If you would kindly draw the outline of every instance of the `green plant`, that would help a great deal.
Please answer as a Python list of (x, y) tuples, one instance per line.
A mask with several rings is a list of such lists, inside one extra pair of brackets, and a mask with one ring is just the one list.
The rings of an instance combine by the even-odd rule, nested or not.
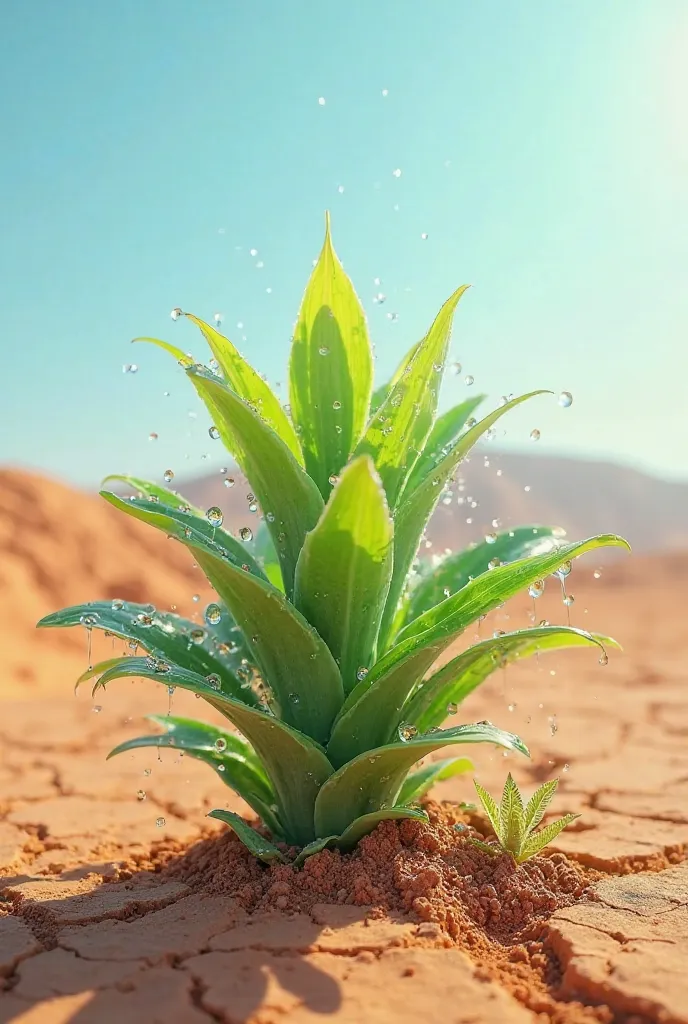
[[(127, 500), (106, 489), (101, 495), (120, 510), (157, 528), (186, 545), (218, 594), (201, 625), (151, 607), (118, 601), (80, 605), (46, 616), (40, 627), (80, 625), (105, 630), (142, 647), (148, 655), (115, 658), (89, 669), (81, 680), (97, 676), (94, 690), (120, 677), (144, 677), (194, 692), (227, 718), (244, 737), (199, 722), (171, 717), (153, 719), (165, 731), (121, 744), (111, 755), (142, 746), (175, 746), (211, 765), (260, 817), (275, 839), (304, 848), (300, 858), (331, 844), (348, 849), (385, 818), (424, 817), (415, 803), (439, 774), (472, 768), (465, 758), (412, 772), (417, 761), (441, 747), (484, 741), (527, 754), (522, 740), (485, 722), (440, 729), (445, 717), (497, 667), (540, 651), (565, 647), (614, 645), (614, 641), (573, 628), (544, 625), (482, 640), (427, 676), (436, 660), (470, 625), (522, 589), (537, 586), (549, 574), (568, 571), (570, 559), (603, 545), (628, 545), (613, 534), (566, 545), (556, 529), (532, 527), (501, 533), (470, 549), (443, 557), (438, 567), (413, 565), (421, 538), (439, 498), (473, 445), (509, 410), (543, 392), (533, 392), (507, 402), (476, 423), (471, 417), (482, 395), (435, 417), (454, 310), (467, 288), (460, 287), (443, 306), (426, 336), (412, 347), (390, 382), (372, 392), (373, 362), (364, 312), (332, 248), (328, 222), (323, 249), (307, 286), (294, 333), (290, 364), (290, 407), (282, 407), (269, 386), (219, 331), (190, 314), (174, 309), (172, 318), (186, 317), (199, 327), (213, 354), (212, 371), (167, 342), (145, 338), (174, 356), (211, 414), (213, 435), (221, 438), (247, 478), (264, 517), (256, 536), (245, 526), (236, 537), (224, 528), (220, 509), (198, 510), (169, 489), (133, 477), (111, 477), (138, 492)], [(281, 857), (280, 850), (231, 812), (215, 811), (263, 861)]]
[(570, 813), (547, 825), (538, 832), (533, 831), (544, 817), (558, 786), (558, 780), (553, 780), (539, 787), (525, 806), (517, 785), (509, 772), (504, 786), (501, 803), (499, 807), (491, 795), (474, 779), (474, 784), (481, 803), (498, 840), (498, 845), (491, 844), (469, 837), (471, 843), (485, 852), (495, 855), (509, 853), (517, 864), (522, 863), (538, 853), (558, 836), (560, 832), (581, 815)]

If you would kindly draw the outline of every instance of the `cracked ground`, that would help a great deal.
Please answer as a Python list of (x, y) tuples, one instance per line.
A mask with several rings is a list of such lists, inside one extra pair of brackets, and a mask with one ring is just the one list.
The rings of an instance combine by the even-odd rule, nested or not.
[[(164, 542), (156, 543), (98, 507), (99, 523), (87, 511), (73, 552), (49, 541), (39, 522), (26, 558), (14, 543), (2, 566), (15, 583), (3, 611), (2, 681), (0, 685), (0, 1024), (201, 1024), (292, 1024), (329, 1019), (342, 1023), (422, 1020), (431, 1024), (548, 1023), (688, 1024), (688, 705), (682, 623), (688, 564), (679, 558), (634, 559), (605, 567), (597, 580), (590, 558), (576, 567), (567, 584), (575, 596), (571, 622), (614, 635), (626, 648), (602, 667), (593, 651), (549, 655), (496, 674), (463, 705), (453, 722), (489, 719), (522, 735), (532, 751), (532, 761), (478, 747), (471, 751), (481, 783), (497, 791), (509, 769), (528, 795), (542, 779), (562, 779), (552, 813), (577, 812), (582, 816), (553, 846), (592, 874), (594, 895), (557, 910), (541, 923), (537, 954), (524, 945), (487, 937), (478, 952), (410, 913), (371, 913), (369, 906), (318, 904), (291, 916), (274, 910), (249, 914), (234, 896), (206, 894), (149, 867), (166, 849), (183, 850), (224, 830), (205, 816), (215, 806), (247, 811), (207, 768), (171, 751), (138, 750), (106, 763), (105, 755), (115, 744), (147, 729), (142, 715), (169, 710), (167, 690), (152, 683), (121, 681), (92, 699), (86, 689), (74, 697), (71, 684), (89, 661), (84, 632), (35, 634), (29, 624), (50, 608), (93, 596), (147, 596), (157, 605), (191, 612), (207, 598), (196, 572)], [(480, 633), (526, 625), (533, 602), (520, 599), (482, 624)], [(95, 553), (87, 543), (92, 531), (107, 528), (129, 549), (128, 561)], [(435, 787), (435, 800), (471, 800), (471, 779), (457, 778)], [(566, 610), (551, 585), (537, 605), (536, 616), (564, 622)], [(172, 711), (213, 719), (212, 712), (185, 693), (172, 696)], [(79, 571), (40, 580), (41, 565), (74, 565)], [(111, 641), (93, 636), (92, 659), (112, 655)], [(150, 578), (139, 565), (165, 557), (164, 570)], [(93, 559), (101, 563), (94, 583)]]

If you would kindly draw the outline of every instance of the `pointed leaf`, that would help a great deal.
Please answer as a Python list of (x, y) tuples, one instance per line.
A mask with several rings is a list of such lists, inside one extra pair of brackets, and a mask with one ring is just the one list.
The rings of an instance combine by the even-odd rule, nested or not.
[(460, 774), (475, 770), (473, 764), (468, 758), (451, 758), (432, 762), (420, 769), (408, 775), (402, 786), (398, 798), (399, 804), (403, 806), (420, 801), (423, 797), (435, 784)]
[(364, 312), (352, 285), (336, 255), (331, 242), (328, 216), (324, 245), (305, 292), (294, 333), (290, 362), (290, 397), (293, 419), (299, 433), (307, 470), (325, 498), (330, 492), (330, 477), (338, 475), (360, 437), (365, 425), (372, 385), (372, 355)]
[(521, 403), (533, 397), (548, 392), (536, 391), (519, 397), (490, 413), (472, 428), (465, 432), (451, 449), (434, 467), (433, 471), (425, 475), (413, 490), (407, 487), (401, 497), (399, 508), (395, 518), (395, 548), (393, 576), (384, 616), (381, 636), (384, 643), (389, 636), (408, 573), (415, 557), (421, 537), (447, 483), (452, 478), (459, 464), (486, 431), (502, 416)]
[(619, 647), (613, 639), (570, 627), (549, 626), (521, 630), (488, 639), (475, 644), (447, 663), (422, 684), (401, 711), (402, 718), (424, 732), (441, 724), (450, 712), (449, 706), (454, 705), (453, 711), (494, 671), (516, 661), (539, 653), (579, 646)]
[(408, 770), (421, 758), (445, 746), (467, 743), (488, 742), (529, 755), (527, 749), (519, 738), (489, 725), (460, 725), (452, 729), (438, 730), (429, 735), (368, 750), (346, 764), (333, 774), (321, 788), (315, 804), (315, 826), (317, 835), (341, 834), (351, 821), (364, 814), (394, 807)]
[(521, 863), (538, 853), (546, 846), (550, 844), (561, 832), (565, 828), (581, 815), (575, 814), (568, 814), (560, 819), (546, 826), (538, 832), (531, 835), (524, 845), (518, 858), (518, 862)]
[(315, 840), (304, 847), (292, 863), (292, 867), (299, 867), (303, 865), (308, 858), (328, 848), (335, 846), (339, 837), (335, 835), (330, 836)]
[(525, 526), (497, 533), (494, 542), (483, 541), (446, 556), (436, 565), (432, 566), (428, 563), (423, 567), (417, 583), (412, 589), (405, 605), (402, 626), (413, 620), (462, 588), (472, 579), (490, 570), (489, 563), (495, 560), (500, 563), (511, 562), (533, 555), (545, 554), (558, 549), (565, 535), (564, 531), (557, 527)]
[(136, 737), (120, 744), (108, 754), (108, 759), (122, 753), (141, 748), (169, 748), (182, 751), (186, 754), (209, 765), (217, 774), (217, 778), (239, 795), (265, 823), (274, 835), (281, 835), (280, 823), (271, 808), (276, 802), (276, 796), (260, 762), (250, 746), (236, 735), (202, 722), (170, 716), (152, 716), (147, 717), (167, 731), (162, 733)]
[(383, 483), (391, 510), (396, 509), (402, 490), (431, 431), (436, 411), (442, 371), (446, 357), (453, 315), (458, 302), (469, 286), (462, 286), (445, 303), (427, 335), (402, 373), (401, 379), (394, 385), (390, 393), (369, 424), (354, 454), (367, 454), (372, 457)]
[(533, 795), (526, 806), (524, 815), (525, 833), (527, 837), (537, 826), (545, 815), (548, 807), (551, 802), (558, 787), (559, 780), (555, 779), (540, 786)]
[[(153, 657), (177, 665), (181, 664), (202, 677), (214, 676), (220, 680), (221, 692), (256, 707), (258, 699), (246, 677), (245, 667), (241, 665), (243, 648), (232, 650), (227, 644), (219, 641), (213, 627), (204, 627), (174, 614), (156, 611), (152, 606), (115, 600), (68, 607), (45, 617), (36, 625), (40, 628), (83, 626), (106, 631), (143, 648)], [(90, 678), (95, 673), (88, 671), (80, 677), (80, 681)], [(119, 658), (109, 660), (119, 663)]]
[(519, 853), (524, 836), (524, 810), (520, 792), (510, 772), (505, 782), (500, 809), (500, 824), (501, 828), (500, 837), (505, 850), (515, 856)]
[(201, 517), (204, 515), (203, 511), (195, 507), (186, 498), (174, 491), (138, 477), (118, 474), (111, 474), (104, 478), (101, 484), (103, 490), (105, 483), (116, 482), (124, 484), (139, 492), (139, 496), (148, 498), (152, 502), (160, 501), (164, 505), (174, 508), (181, 509)]
[(208, 813), (209, 817), (219, 820), (228, 825), (251, 854), (266, 864), (285, 860), (280, 850), (248, 825), (239, 814), (226, 810), (216, 809)]
[(391, 574), (393, 528), (380, 480), (370, 460), (364, 456), (348, 464), (333, 491), (320, 521), (307, 537), (297, 563), (294, 598), (295, 605), (323, 638), (339, 665), (345, 692), (350, 690), (357, 684), (357, 671), (368, 668), (374, 655), (378, 629)]
[(193, 314), (182, 314), (199, 327), (206, 340), (221, 371), (229, 386), (236, 394), (254, 407), (261, 417), (283, 440), (299, 463), (303, 464), (303, 459), (299, 443), (292, 425), (278, 399), (266, 382), (241, 355), (231, 341), (219, 331)]
[(253, 554), (269, 581), (275, 587), (284, 593), (284, 586), (281, 569), (276, 549), (266, 522), (262, 521), (254, 535)]
[(394, 387), (399, 381), (418, 350), (421, 343), (417, 341), (405, 355), (395, 372), (392, 378), (387, 382), (379, 386), (373, 393), (370, 403), (369, 415), (372, 417), (387, 399)]
[(177, 347), (163, 340), (151, 337), (142, 337), (133, 338), (133, 343), (149, 343), (164, 350), (175, 358), (180, 366), (186, 368), (194, 363), (194, 358), (190, 355), (185, 353)]
[(500, 809), (493, 797), (489, 793), (478, 781), (474, 779), (474, 785), (483, 808), (497, 839), (501, 840), (502, 835), (501, 826)]
[(124, 510), (176, 536), (187, 546), (193, 549), (196, 560), (238, 624), (255, 661), (274, 694), (281, 718), (320, 742), (327, 740), (333, 720), (341, 706), (343, 695), (340, 673), (325, 643), (282, 593), (261, 578), (262, 572), (238, 542), (223, 532), (214, 539), (206, 534), (214, 529), (208, 522), (158, 505), (124, 500), (106, 494), (107, 499)]
[(287, 595), (291, 595), (296, 562), (306, 535), (315, 526), (323, 507), (322, 498), (313, 480), (305, 473), (286, 444), (243, 399), (239, 397), (216, 376), (196, 365), (186, 370), (199, 395), (209, 410), (222, 439), (249, 481), (265, 516), (278, 554)]
[(343, 832), (339, 837), (335, 845), (344, 852), (352, 850), (364, 837), (372, 832), (382, 821), (391, 820), (411, 819), (424, 822), (428, 822), (428, 816), (423, 810), (404, 806), (395, 806), (362, 815), (354, 820)]
[(456, 443), (469, 418), (478, 406), (487, 396), (480, 394), (469, 399), (450, 409), (437, 419), (428, 438), (422, 453), (418, 459), (410, 476), (405, 488), (410, 494), (428, 474), (434, 471), (435, 467), (448, 452), (448, 448)]
[(235, 725), (248, 740), (262, 763), (277, 795), (278, 814), (288, 841), (302, 846), (314, 840), (313, 817), (315, 799), (323, 783), (332, 773), (333, 769), (320, 746), (308, 737), (271, 715), (247, 706), (217, 691), (200, 675), (175, 666), (165, 673), (156, 672), (149, 664), (149, 659), (125, 658), (119, 667), (108, 670), (100, 679), (100, 685), (105, 686), (114, 678), (133, 677), (147, 678), (197, 693)]

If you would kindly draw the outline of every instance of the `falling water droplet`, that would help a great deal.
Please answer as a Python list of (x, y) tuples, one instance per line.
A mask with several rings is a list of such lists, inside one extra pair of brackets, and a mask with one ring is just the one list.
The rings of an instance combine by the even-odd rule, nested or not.
[(111, 607), (113, 611), (118, 611), (124, 609), (124, 601), (120, 599), (113, 599), (112, 604), (111, 602)]
[(163, 817), (158, 817), (155, 823), (157, 827), (164, 827), (166, 823), (166, 819)]
[(529, 596), (534, 599), (541, 597), (545, 590), (545, 581), (541, 579), (532, 582), (528, 589)]
[(609, 658), (606, 652), (602, 651), (598, 660), (600, 665), (605, 666), (609, 664)]
[(392, 173), (395, 178), (400, 178), (402, 174), (402, 172), (400, 168), (395, 168)]
[(191, 642), (195, 645), (201, 645), (204, 641), (206, 637), (206, 632), (203, 628), (198, 628), (190, 631), (189, 635)]
[(474, 384), (474, 380), (475, 380), (474, 376), (469, 374), (470, 375), (466, 375), (464, 379), (464, 383), (468, 386), (470, 386)]
[(173, 320), (177, 320), (183, 315), (183, 311), (180, 307), (176, 307), (172, 309), (170, 316)]
[(151, 432), (149, 435), (148, 440), (152, 442), (156, 441), (157, 440), (159, 436), (157, 432)]
[(223, 483), (226, 488), (230, 488), (234, 486), (235, 482), (234, 478), (230, 477), (226, 477), (223, 482)]
[(318, 99), (318, 104), (323, 107), (326, 103), (325, 97), (321, 96)]
[(122, 369), (124, 374), (135, 374), (138, 370), (137, 364), (133, 364), (124, 364)]
[(141, 802), (146, 800), (146, 793), (143, 789), (139, 789), (137, 792), (137, 800)]
[(488, 544), (492, 544), (496, 543), (497, 537), (496, 533), (490, 532), (485, 535), (485, 540)]
[(536, 428), (531, 431), (529, 436), (531, 441), (538, 441), (541, 436), (540, 430)]
[(567, 391), (562, 391), (559, 396), (558, 402), (561, 407), (566, 408), (570, 407), (573, 401), (573, 397), (571, 393)]
[(575, 599), (573, 595), (569, 594), (566, 594), (563, 599), (563, 604), (567, 607), (571, 607), (574, 603)]
[(558, 731), (557, 716), (554, 714), (548, 717), (548, 721), (550, 728), (550, 732), (553, 737)]

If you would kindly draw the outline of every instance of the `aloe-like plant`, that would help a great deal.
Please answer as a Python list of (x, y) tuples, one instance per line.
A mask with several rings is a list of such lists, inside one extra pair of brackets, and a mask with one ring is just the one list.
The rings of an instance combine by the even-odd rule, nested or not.
[(544, 817), (558, 786), (558, 780), (552, 780), (539, 787), (525, 806), (517, 785), (510, 772), (506, 780), (500, 805), (475, 779), (474, 784), (480, 801), (497, 839), (497, 844), (487, 843), (470, 836), (470, 842), (483, 851), (493, 855), (508, 853), (518, 865), (533, 857), (548, 845), (569, 825), (581, 815), (570, 813), (547, 825), (538, 832), (534, 831)]
[[(574, 628), (544, 625), (483, 639), (433, 672), (434, 663), (472, 623), (526, 587), (540, 587), (547, 574), (567, 573), (572, 558), (605, 545), (626, 545), (613, 534), (567, 544), (558, 530), (531, 526), (494, 535), (465, 551), (446, 555), (436, 566), (414, 564), (421, 537), (438, 500), (475, 443), (510, 409), (545, 392), (536, 391), (508, 401), (476, 422), (472, 415), (483, 396), (464, 401), (437, 418), (438, 399), (454, 312), (467, 287), (460, 287), (445, 303), (425, 337), (410, 349), (391, 381), (373, 391), (373, 360), (364, 311), (332, 247), (328, 221), (324, 245), (307, 287), (294, 331), (290, 365), (290, 405), (283, 407), (264, 379), (247, 363), (227, 337), (195, 316), (174, 309), (173, 319), (187, 318), (199, 327), (212, 352), (211, 370), (166, 341), (144, 337), (176, 358), (212, 416), (211, 436), (220, 437), (248, 480), (263, 517), (255, 537), (247, 526), (234, 536), (224, 528), (220, 508), (196, 509), (175, 491), (131, 477), (108, 478), (137, 492), (126, 500), (107, 488), (101, 492), (108, 502), (186, 545), (218, 594), (201, 625), (155, 608), (116, 600), (76, 606), (45, 617), (40, 627), (83, 625), (127, 639), (148, 655), (114, 658), (87, 671), (82, 678), (97, 677), (94, 690), (122, 677), (145, 677), (201, 696), (243, 734), (176, 717), (153, 718), (163, 733), (133, 739), (117, 747), (110, 756), (139, 747), (176, 747), (209, 764), (261, 819), (275, 841), (303, 848), (300, 858), (327, 846), (349, 848), (384, 819), (425, 817), (415, 804), (435, 779), (473, 767), (464, 757), (412, 770), (419, 760), (443, 747), (485, 742), (528, 755), (520, 738), (484, 722), (440, 728), (448, 714), (497, 667), (545, 650), (588, 645), (604, 649), (615, 641)], [(282, 856), (280, 850), (235, 814), (219, 810), (211, 814), (227, 823), (255, 855), (266, 861)]]

